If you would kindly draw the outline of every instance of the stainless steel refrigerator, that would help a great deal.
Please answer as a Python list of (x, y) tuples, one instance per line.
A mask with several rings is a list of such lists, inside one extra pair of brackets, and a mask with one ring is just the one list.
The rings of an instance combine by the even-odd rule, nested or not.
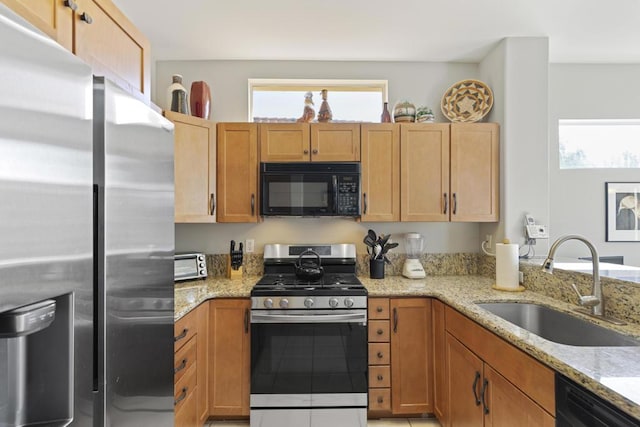
[(0, 426), (44, 425), (49, 426), (173, 426), (173, 265), (174, 243), (173, 212), (173, 124), (105, 79), (93, 76), (88, 66), (0, 4)]

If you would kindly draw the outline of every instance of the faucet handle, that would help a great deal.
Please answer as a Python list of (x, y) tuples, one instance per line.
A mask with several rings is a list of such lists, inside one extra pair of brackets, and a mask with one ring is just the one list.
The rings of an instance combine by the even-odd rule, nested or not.
[(577, 295), (579, 299), (579, 303), (582, 307), (583, 306), (591, 308), (601, 303), (600, 299), (595, 296), (591, 295), (585, 295), (583, 296), (579, 291), (577, 287), (573, 282), (571, 285)]

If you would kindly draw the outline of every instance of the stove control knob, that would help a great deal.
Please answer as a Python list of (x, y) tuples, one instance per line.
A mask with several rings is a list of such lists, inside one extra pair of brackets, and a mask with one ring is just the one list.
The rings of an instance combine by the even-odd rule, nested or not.
[(339, 303), (338, 299), (336, 298), (330, 298), (328, 302), (330, 307), (333, 308), (334, 308), (338, 307)]
[(273, 300), (270, 298), (266, 298), (263, 303), (265, 307), (269, 309), (273, 307)]
[(354, 300), (351, 298), (346, 298), (344, 301), (345, 306), (348, 308), (349, 308), (353, 307), (354, 303)]
[(305, 307), (310, 308), (312, 308), (314, 305), (314, 300), (311, 298), (306, 298), (304, 302)]
[(279, 305), (282, 308), (287, 308), (289, 305), (289, 300), (285, 298), (284, 298), (280, 300)]

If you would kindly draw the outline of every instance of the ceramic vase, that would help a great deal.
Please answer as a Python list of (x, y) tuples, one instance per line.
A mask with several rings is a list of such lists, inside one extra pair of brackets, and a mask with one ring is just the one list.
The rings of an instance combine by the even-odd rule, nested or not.
[(388, 107), (388, 102), (384, 102), (383, 107), (383, 109), (381, 117), (381, 123), (390, 123), (391, 121), (391, 116)]
[(182, 76), (178, 74), (174, 74), (172, 77), (172, 83), (167, 90), (167, 108), (171, 111), (177, 112), (188, 115), (189, 113), (189, 107), (187, 91), (182, 84)]
[(406, 101), (402, 101), (397, 103), (394, 107), (394, 122), (415, 122), (416, 110), (415, 106), (411, 103)]
[(194, 116), (209, 120), (210, 116), (211, 100), (211, 95), (210, 88), (206, 82), (201, 81), (192, 82), (190, 94), (190, 100), (191, 114)]

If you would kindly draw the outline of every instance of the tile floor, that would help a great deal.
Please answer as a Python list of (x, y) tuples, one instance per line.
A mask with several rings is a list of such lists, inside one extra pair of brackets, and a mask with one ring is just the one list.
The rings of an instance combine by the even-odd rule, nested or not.
[[(369, 420), (368, 423), (368, 427), (440, 427), (439, 423), (435, 418), (415, 419), (409, 419), (395, 418), (393, 419)], [(247, 422), (229, 421), (210, 421), (205, 427), (248, 427), (249, 425), (248, 420)]]

